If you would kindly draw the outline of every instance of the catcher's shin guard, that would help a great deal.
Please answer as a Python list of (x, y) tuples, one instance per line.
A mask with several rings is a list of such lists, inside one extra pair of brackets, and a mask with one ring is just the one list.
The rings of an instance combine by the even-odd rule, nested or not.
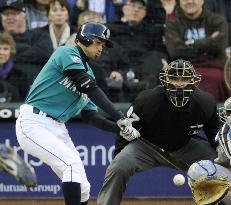
[(21, 157), (14, 153), (14, 151), (11, 147), (4, 144), (0, 144), (0, 170), (1, 170), (15, 177), (16, 179), (17, 180), (28, 187), (35, 187), (37, 184), (37, 180), (35, 172), (33, 167), (26, 163), (25, 162)]

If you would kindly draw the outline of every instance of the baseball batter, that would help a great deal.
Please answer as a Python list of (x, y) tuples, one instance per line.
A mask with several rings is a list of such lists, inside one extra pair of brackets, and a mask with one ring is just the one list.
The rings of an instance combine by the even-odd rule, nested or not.
[[(93, 72), (87, 62), (90, 59), (95, 59), (100, 56), (104, 47), (112, 47), (112, 43), (109, 39), (110, 33), (109, 29), (101, 23), (87, 23), (82, 25), (77, 34), (76, 40), (77, 46), (61, 46), (54, 52), (35, 80), (29, 92), (25, 102), (20, 108), (20, 114), (16, 122), (16, 133), (18, 141), (23, 150), (32, 155), (38, 158), (50, 166), (62, 181), (62, 185), (63, 193), (66, 205), (86, 205), (89, 198), (90, 185), (87, 179), (83, 164), (77, 151), (69, 135), (64, 123), (77, 114), (81, 113), (84, 119), (100, 128), (110, 131), (118, 132), (122, 129), (121, 134), (125, 137), (129, 135), (129, 140), (139, 137), (139, 133), (132, 127), (130, 122), (121, 112), (116, 110), (111, 102), (96, 84)], [(108, 120), (97, 114), (98, 106), (111, 116), (115, 122)]]

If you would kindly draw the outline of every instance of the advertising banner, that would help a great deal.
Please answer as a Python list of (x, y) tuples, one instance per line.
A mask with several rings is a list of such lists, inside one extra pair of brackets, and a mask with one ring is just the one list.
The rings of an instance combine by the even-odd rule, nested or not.
[[(106, 132), (91, 126), (82, 123), (80, 122), (72, 121), (66, 124), (70, 134), (70, 135), (79, 152), (84, 163), (88, 178), (91, 185), (91, 197), (96, 198), (103, 182), (106, 169), (108, 165), (113, 158), (114, 144), (115, 137), (112, 133)], [(34, 158), (21, 150), (16, 139), (15, 132), (15, 124), (14, 120), (0, 122), (0, 143), (7, 143), (14, 147), (14, 149), (25, 161), (29, 163), (35, 168), (38, 180), (38, 186), (35, 188), (28, 188), (17, 182), (15, 178), (3, 172), (0, 172), (0, 198), (32, 198), (30, 197), (39, 198), (58, 198), (62, 197), (61, 184), (60, 180), (52, 171), (48, 166), (36, 158)], [(164, 198), (168, 197), (173, 198), (184, 198), (191, 197), (190, 191), (187, 183), (178, 187), (173, 184), (173, 176), (177, 173), (181, 173), (185, 175), (185, 173), (167, 168), (158, 168), (140, 173), (133, 176), (128, 184), (126, 194), (125, 192), (125, 197), (141, 197)]]

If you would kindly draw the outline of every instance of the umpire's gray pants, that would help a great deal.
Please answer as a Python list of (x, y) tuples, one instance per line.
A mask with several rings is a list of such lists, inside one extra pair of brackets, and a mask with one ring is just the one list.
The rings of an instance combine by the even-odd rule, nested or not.
[[(137, 140), (130, 143), (115, 157), (107, 168), (105, 177), (103, 185), (98, 197), (97, 202), (98, 205), (119, 205), (122, 199), (122, 195), (131, 176), (132, 176), (137, 172), (141, 172), (153, 168), (160, 166), (166, 166), (172, 168), (172, 165), (166, 160), (160, 157), (155, 154), (154, 147), (148, 143), (141, 140)], [(207, 141), (197, 138), (192, 138), (187, 145), (180, 149), (175, 152), (171, 153), (172, 156), (177, 158), (190, 165), (194, 162), (200, 160), (205, 159), (209, 159), (213, 160), (217, 157), (217, 153), (210, 145)]]

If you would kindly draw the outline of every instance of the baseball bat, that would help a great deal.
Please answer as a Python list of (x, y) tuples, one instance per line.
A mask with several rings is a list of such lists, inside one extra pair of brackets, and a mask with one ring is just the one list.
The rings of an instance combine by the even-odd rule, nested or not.
[[(159, 156), (161, 158), (168, 162), (173, 168), (181, 170), (186, 171), (188, 170), (190, 166), (180, 160), (176, 159), (176, 158), (171, 156), (169, 153), (157, 146), (153, 144), (144, 138), (142, 137), (140, 137), (141, 140), (146, 143), (151, 145), (154, 149), (155, 154)], [(127, 119), (128, 117), (132, 124), (132, 122), (138, 121), (141, 119), (134, 113), (133, 106), (132, 106), (128, 109), (127, 114)]]
[(144, 138), (142, 137), (140, 137), (141, 140), (146, 143), (151, 145), (154, 149), (155, 154), (159, 156), (161, 158), (168, 162), (173, 168), (181, 170), (186, 171), (188, 170), (190, 166), (184, 162), (170, 155), (168, 152), (153, 144)]

